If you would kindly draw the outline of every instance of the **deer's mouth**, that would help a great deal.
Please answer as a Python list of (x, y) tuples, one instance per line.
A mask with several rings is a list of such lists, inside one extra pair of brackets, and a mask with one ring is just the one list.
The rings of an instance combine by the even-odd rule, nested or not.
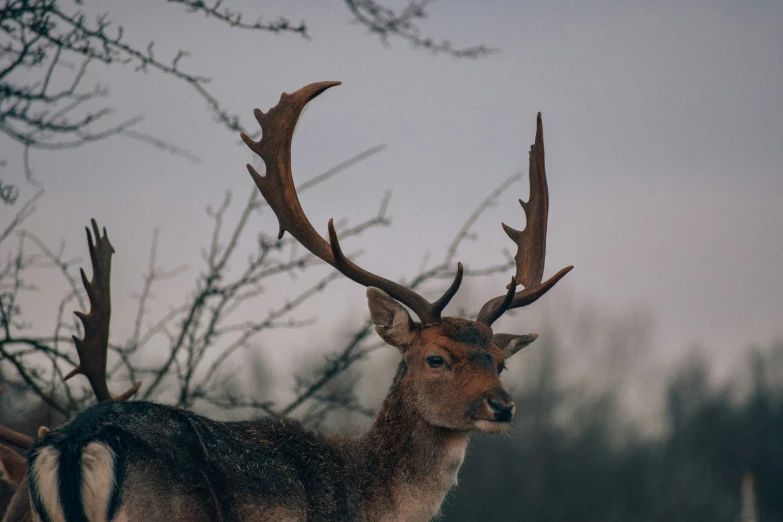
[(482, 420), (474, 420), (473, 425), (480, 431), (487, 433), (501, 433), (505, 431), (510, 426), (511, 422), (510, 421), (504, 421), (486, 420), (480, 419)]

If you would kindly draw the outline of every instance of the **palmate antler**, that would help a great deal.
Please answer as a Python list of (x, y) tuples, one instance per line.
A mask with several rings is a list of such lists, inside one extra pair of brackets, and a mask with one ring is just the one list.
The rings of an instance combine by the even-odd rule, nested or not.
[[(542, 284), (545, 260), (547, 224), (549, 200), (546, 176), (542, 118), (538, 112), (535, 141), (529, 152), (529, 174), (530, 194), (528, 202), (519, 200), (526, 216), (526, 228), (521, 232), (502, 223), (505, 232), (519, 247), (515, 256), (516, 272), (507, 288), (508, 292), (489, 301), (482, 307), (476, 320), (489, 326), (507, 310), (528, 305), (540, 298), (571, 270), (573, 266), (564, 268)], [(516, 293), (516, 287), (520, 284), (524, 286), (524, 290)]]
[(242, 133), (241, 137), (251, 150), (262, 158), (266, 166), (266, 175), (262, 176), (248, 163), (247, 168), (259, 189), (279, 220), (279, 239), (287, 231), (312, 253), (335, 268), (350, 279), (366, 287), (371, 286), (379, 288), (401, 303), (407, 306), (425, 323), (439, 322), (441, 313), (459, 288), (463, 274), (462, 264), (458, 264), (455, 280), (441, 298), (432, 304), (412, 290), (400, 284), (364, 270), (345, 257), (340, 247), (332, 219), (328, 223), (329, 242), (323, 239), (315, 230), (301, 208), (293, 181), (291, 167), (291, 146), (293, 133), (301, 111), (308, 102), (329, 88), (341, 84), (333, 80), (311, 84), (291, 94), (283, 93), (278, 104), (265, 113), (256, 108), (254, 114), (262, 129), (262, 139), (257, 142)]
[(90, 302), (90, 313), (74, 312), (84, 325), (84, 338), (72, 337), (79, 356), (79, 363), (63, 380), (67, 380), (78, 374), (86, 375), (98, 401), (127, 399), (137, 392), (141, 385), (140, 381), (119, 396), (111, 396), (106, 381), (106, 368), (111, 310), (110, 285), (111, 256), (114, 252), (104, 227), (102, 238), (97, 224), (93, 218), (91, 222), (95, 238), (94, 242), (89, 228), (86, 229), (89, 250), (93, 272), (92, 281), (88, 281), (84, 269), (80, 270), (81, 277)]
[[(346, 258), (341, 250), (332, 220), (328, 224), (329, 241), (324, 240), (315, 230), (302, 210), (292, 178), (291, 163), (291, 146), (294, 129), (303, 108), (309, 101), (340, 82), (328, 81), (308, 85), (291, 94), (283, 93), (279, 102), (266, 113), (255, 108), (254, 114), (262, 129), (262, 139), (257, 142), (242, 133), (241, 137), (251, 150), (262, 158), (266, 166), (266, 175), (262, 176), (248, 163), (247, 168), (263, 196), (275, 213), (279, 222), (279, 239), (287, 231), (307, 249), (354, 281), (364, 286), (373, 286), (379, 288), (401, 303), (409, 307), (423, 323), (436, 323), (440, 321), (442, 311), (458, 290), (463, 276), (462, 264), (458, 263), (455, 280), (441, 298), (432, 304), (412, 290), (361, 268)], [(506, 233), (519, 245), (516, 258), (517, 271), (510, 284), (506, 295), (495, 298), (486, 303), (479, 313), (477, 321), (490, 325), (507, 310), (531, 304), (554, 286), (572, 267), (565, 268), (541, 285), (544, 266), (548, 197), (544, 160), (543, 133), (540, 113), (537, 122), (536, 140), (530, 151), (530, 174), (531, 196), (528, 202), (520, 201), (527, 216), (527, 226), (521, 233), (503, 224)], [(524, 284), (525, 290), (516, 293), (517, 284)]]
[[(129, 399), (141, 387), (141, 381), (137, 383), (124, 393), (116, 397), (110, 394), (106, 381), (106, 368), (111, 310), (110, 283), (111, 256), (114, 252), (104, 227), (102, 237), (95, 219), (91, 219), (91, 224), (95, 238), (94, 242), (89, 228), (86, 228), (88, 244), (93, 272), (93, 278), (89, 282), (83, 269), (79, 271), (90, 302), (90, 313), (75, 312), (84, 325), (84, 338), (73, 337), (80, 363), (63, 380), (67, 380), (79, 373), (86, 376), (98, 401)], [(3, 520), (24, 522), (32, 519), (26, 479), (14, 483), (17, 488)], [(14, 465), (12, 479), (26, 473), (26, 463), (23, 457), (0, 444), (0, 466), (5, 468), (6, 474), (10, 476), (9, 469), (10, 465)], [(35, 443), (32, 437), (0, 425), (0, 441), (24, 449), (29, 449)], [(38, 439), (50, 430), (42, 426), (38, 432)]]
[[(96, 221), (92, 218), (91, 223), (95, 238), (94, 242), (89, 228), (86, 228), (88, 244), (93, 272), (92, 282), (88, 280), (83, 269), (79, 271), (90, 302), (90, 313), (75, 312), (84, 325), (84, 338), (72, 337), (78, 353), (79, 363), (63, 380), (67, 380), (78, 374), (86, 375), (98, 401), (113, 400), (126, 400), (136, 393), (141, 385), (140, 381), (116, 398), (110, 394), (106, 381), (106, 368), (111, 310), (110, 285), (111, 256), (114, 250), (107, 236), (105, 228), (101, 237)], [(0, 441), (26, 449), (33, 445), (33, 438), (0, 425)], [(2, 394), (2, 386), (0, 386), (0, 397)]]

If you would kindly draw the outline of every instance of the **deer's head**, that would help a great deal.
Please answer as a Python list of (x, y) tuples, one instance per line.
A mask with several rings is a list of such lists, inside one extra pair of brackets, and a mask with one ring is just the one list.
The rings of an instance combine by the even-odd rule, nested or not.
[[(537, 334), (517, 335), (493, 333), (491, 326), (506, 310), (531, 304), (555, 285), (572, 267), (566, 267), (543, 283), (548, 204), (548, 194), (545, 170), (542, 121), (539, 113), (535, 142), (530, 151), (530, 201), (520, 201), (526, 216), (526, 228), (520, 232), (503, 224), (504, 230), (517, 245), (516, 271), (505, 293), (488, 301), (480, 310), (475, 321), (440, 315), (459, 288), (463, 275), (463, 266), (458, 263), (455, 279), (443, 296), (431, 303), (410, 288), (367, 271), (350, 261), (342, 252), (332, 220), (328, 224), (329, 241), (324, 240), (311, 225), (299, 203), (291, 172), (291, 147), (293, 132), (302, 109), (312, 99), (340, 82), (321, 82), (309, 85), (291, 94), (283, 94), (278, 104), (265, 113), (257, 109), (253, 112), (262, 128), (262, 139), (257, 142), (242, 133), (241, 138), (266, 164), (266, 175), (262, 176), (252, 166), (246, 165), (257, 186), (279, 220), (279, 239), (287, 231), (310, 251), (352, 280), (366, 287), (371, 316), (377, 332), (387, 343), (398, 348), (403, 358), (401, 381), (409, 406), (426, 421), (435, 426), (464, 430), (501, 431), (509, 425), (514, 413), (513, 401), (503, 387), (499, 377), (505, 360), (536, 339)], [(414, 312), (420, 322), (413, 321), (405, 307)]]
[(516, 336), (505, 334), (494, 334), (489, 326), (480, 322), (450, 317), (444, 318), (436, 323), (422, 324), (413, 321), (405, 308), (380, 289), (371, 287), (367, 291), (371, 316), (378, 334), (389, 344), (398, 348), (403, 359), (399, 385), (411, 407), (429, 423), (436, 426), (462, 430), (478, 429), (489, 432), (503, 431), (513, 418), (515, 407), (512, 399), (505, 390), (500, 379), (506, 360), (538, 337), (534, 334)]

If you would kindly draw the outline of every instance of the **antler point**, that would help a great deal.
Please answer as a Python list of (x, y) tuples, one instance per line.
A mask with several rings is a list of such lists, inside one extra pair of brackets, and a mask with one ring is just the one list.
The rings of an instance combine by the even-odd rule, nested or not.
[[(78, 365), (62, 379), (64, 380), (62, 381), (67, 381), (76, 375), (82, 372), (81, 371), (80, 365)], [(74, 337), (73, 335), (74, 341), (76, 341), (77, 340), (75, 335)]]
[(94, 218), (91, 218), (91, 222), (93, 229), (93, 230), (95, 237), (95, 242), (97, 243), (101, 237), (99, 228), (97, 222)]
[(504, 230), (509, 237), (511, 239), (516, 242), (518, 238), (522, 232), (519, 231), (509, 226), (504, 223), (501, 223), (502, 226)]
[(85, 288), (87, 288), (89, 284), (89, 280), (88, 280), (83, 268), (80, 267), (80, 275)]
[(137, 381), (132, 387), (122, 394), (116, 397), (112, 396), (111, 399), (115, 401), (123, 401), (128, 399), (132, 397), (136, 393), (137, 393), (140, 388), (142, 384), (142, 381)]
[(264, 179), (254, 168), (251, 164), (246, 164), (246, 168), (256, 184), (259, 188), (260, 189)]
[(334, 225), (334, 219), (330, 218), (328, 223), (329, 243), (330, 248), (335, 262), (336, 267), (344, 265), (345, 258), (340, 245), (339, 242)]
[(263, 127), (263, 122), (265, 118), (265, 113), (261, 110), (257, 108), (256, 107), (253, 111), (254, 116), (257, 122)]
[(328, 222), (328, 232), (330, 239), (330, 244), (332, 241), (332, 237), (334, 237), (334, 241), (337, 241), (337, 237), (336, 232), (334, 225), (334, 218), (330, 218)]
[(243, 132), (240, 132), (240, 137), (245, 144), (252, 150), (255, 152), (255, 147), (257, 147), (257, 143)]

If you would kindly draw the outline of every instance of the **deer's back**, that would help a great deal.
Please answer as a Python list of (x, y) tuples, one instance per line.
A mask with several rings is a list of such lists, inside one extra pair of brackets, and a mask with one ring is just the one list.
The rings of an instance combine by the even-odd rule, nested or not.
[(267, 419), (254, 422), (221, 423), (178, 409), (147, 402), (103, 402), (85, 411), (68, 424), (44, 437), (30, 453), (31, 491), (37, 510), (61, 508), (67, 522), (97, 519), (103, 512), (108, 519), (177, 521), (182, 520), (353, 520), (361, 518), (349, 494), (352, 473), (349, 459), (323, 436), (306, 430), (298, 422), (285, 419)]

